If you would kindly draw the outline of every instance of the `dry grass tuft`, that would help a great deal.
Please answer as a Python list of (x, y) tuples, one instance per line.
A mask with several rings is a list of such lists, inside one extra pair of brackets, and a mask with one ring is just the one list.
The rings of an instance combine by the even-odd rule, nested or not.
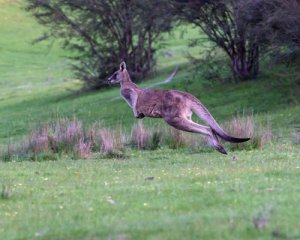
[(66, 119), (62, 119), (55, 122), (45, 124), (32, 131), (30, 135), (23, 140), (19, 146), (8, 144), (7, 147), (1, 147), (0, 157), (5, 161), (9, 161), (17, 157), (21, 159), (39, 160), (44, 159), (57, 159), (57, 157), (65, 154), (73, 158), (82, 158), (86, 159), (90, 157), (93, 152), (100, 152), (109, 157), (122, 157), (124, 153), (126, 141), (126, 137), (119, 128), (119, 131), (113, 131), (105, 128), (101, 128), (101, 124), (95, 124), (90, 128), (86, 130), (83, 128), (81, 122), (75, 119), (71, 120)]
[(167, 131), (165, 132), (166, 136), (166, 140), (167, 144), (171, 149), (175, 149), (191, 146), (191, 140), (189, 136), (185, 133), (174, 128), (168, 127)]
[(160, 147), (163, 143), (163, 136), (164, 132), (162, 128), (156, 128), (151, 130), (151, 140), (148, 148), (151, 150), (154, 150), (160, 148)]
[(134, 124), (131, 131), (131, 142), (133, 146), (138, 148), (139, 149), (146, 149), (149, 147), (151, 139), (151, 134), (149, 129), (146, 130), (143, 125), (141, 120), (136, 123), (138, 124)]
[[(5, 161), (10, 161), (17, 158), (21, 160), (24, 159), (38, 160), (47, 159), (56, 159), (64, 155), (74, 158), (88, 159), (94, 152), (99, 152), (109, 157), (124, 157), (125, 145), (129, 143), (129, 145), (139, 149), (144, 149), (153, 150), (165, 145), (172, 149), (185, 148), (198, 152), (207, 149), (208, 144), (203, 136), (196, 134), (187, 133), (168, 126), (155, 128), (145, 128), (141, 121), (133, 125), (129, 138), (124, 134), (121, 128), (113, 130), (102, 127), (99, 123), (94, 124), (88, 129), (84, 129), (80, 121), (76, 120), (61, 119), (55, 122), (45, 124), (35, 130), (17, 146), (10, 143), (0, 149), (0, 156)], [(238, 144), (231, 144), (231, 150), (261, 148), (268, 144), (272, 143), (272, 132), (270, 126), (264, 127), (255, 123), (253, 116), (236, 117), (225, 124), (229, 134), (236, 137), (251, 137), (250, 141)]]
[(29, 139), (25, 139), (23, 144), (22, 147), (23, 148), (22, 152), (28, 154), (36, 155), (42, 153), (48, 153), (50, 149), (49, 142), (48, 134), (48, 130), (46, 126), (45, 128), (42, 128), (37, 131), (32, 131), (32, 132), (28, 138)]
[(240, 138), (250, 138), (250, 140), (246, 142), (236, 144), (231, 142), (230, 146), (231, 150), (242, 150), (257, 149), (255, 148), (261, 149), (267, 145), (272, 143), (273, 137), (272, 130), (270, 125), (264, 126), (261, 124), (257, 124), (254, 119), (253, 115), (249, 116), (245, 116), (241, 117), (239, 116), (235, 117), (230, 121), (226, 123), (224, 129), (228, 130), (229, 135)]
[(74, 147), (74, 151), (76, 158), (81, 158), (85, 159), (89, 158), (92, 152), (92, 147), (91, 149), (92, 143), (93, 142), (87, 141), (86, 140), (82, 138), (78, 141), (80, 142)]
[(208, 145), (206, 140), (202, 135), (193, 133), (189, 133), (181, 131), (171, 127), (166, 127), (164, 133), (165, 142), (171, 149), (186, 148), (196, 152), (200, 151), (203, 151)]
[(48, 131), (48, 135), (50, 139), (52, 150), (55, 152), (64, 152), (69, 153), (73, 152), (74, 148), (79, 144), (80, 140), (84, 138), (85, 134), (81, 124), (82, 123), (75, 119), (71, 120), (65, 119), (63, 119), (45, 126)]
[(124, 137), (122, 133), (118, 133), (108, 129), (104, 128), (102, 128), (101, 130), (100, 128), (98, 135), (100, 139), (100, 152), (105, 155), (109, 157), (123, 157), (124, 155), (125, 146), (124, 141)]

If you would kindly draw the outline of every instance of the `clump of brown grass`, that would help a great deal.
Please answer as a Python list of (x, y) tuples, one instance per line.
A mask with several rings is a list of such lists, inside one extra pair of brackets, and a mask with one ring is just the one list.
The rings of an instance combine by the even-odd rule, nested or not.
[(246, 142), (242, 143), (234, 144), (236, 143), (230, 143), (230, 150), (242, 150), (257, 149), (255, 148), (261, 149), (272, 142), (273, 138), (272, 130), (270, 125), (265, 126), (261, 124), (256, 123), (253, 115), (248, 116), (241, 116), (243, 117), (238, 116), (233, 118), (233, 119), (226, 123), (224, 129), (226, 129), (229, 135), (239, 138), (250, 138), (250, 140)]
[(171, 127), (166, 127), (164, 133), (165, 142), (168, 146), (169, 148), (174, 149), (183, 148), (187, 148), (193, 151), (202, 151), (205, 147), (206, 149), (208, 145), (206, 140), (202, 135), (194, 133), (189, 133), (181, 131)]
[(48, 129), (48, 134), (52, 149), (55, 152), (62, 152), (69, 153), (73, 152), (74, 148), (79, 144), (80, 140), (84, 138), (85, 136), (84, 130), (82, 127), (82, 123), (75, 119), (71, 120), (66, 119), (62, 119), (45, 126), (46, 129)]
[(100, 143), (101, 137), (99, 135), (99, 129), (103, 128), (102, 127), (102, 125), (98, 122), (96, 123), (94, 123), (87, 131), (87, 138), (88, 140), (91, 144), (92, 151), (99, 151), (99, 150), (101, 146), (101, 141)]
[(163, 143), (163, 133), (164, 133), (162, 128), (154, 128), (156, 129), (151, 129), (151, 139), (148, 147), (150, 150), (154, 150), (160, 148), (160, 147)]
[(74, 151), (76, 158), (81, 158), (85, 159), (89, 158), (92, 152), (91, 145), (92, 147), (92, 142), (86, 140), (82, 138), (81, 138), (78, 143), (74, 146)]
[(23, 147), (23, 153), (35, 155), (42, 153), (48, 153), (50, 149), (49, 148), (48, 130), (46, 126), (45, 128), (41, 128), (36, 131), (34, 129), (27, 139), (24, 140)]
[(167, 145), (170, 149), (186, 148), (190, 149), (194, 151), (202, 150), (204, 146), (208, 146), (206, 142), (199, 134), (193, 134), (184, 132), (168, 126), (163, 127), (149, 128), (144, 127), (141, 121), (137, 122), (139, 123), (133, 125), (131, 132), (130, 141), (130, 145), (139, 149), (143, 149), (152, 150), (156, 149), (163, 145)]
[(191, 138), (192, 138), (191, 143), (191, 150), (195, 151), (196, 152), (207, 150), (209, 150), (211, 151), (212, 149), (208, 142), (207, 138), (204, 137), (204, 136), (197, 134), (190, 134), (192, 135)]
[[(207, 143), (201, 135), (183, 132), (171, 127), (145, 128), (141, 121), (133, 125), (129, 138), (123, 132), (121, 128), (117, 130), (113, 130), (102, 127), (99, 123), (93, 125), (88, 129), (84, 129), (79, 121), (75, 119), (71, 120), (63, 119), (54, 122), (45, 124), (34, 130), (31, 133), (21, 144), (17, 145), (10, 143), (6, 146), (0, 148), (0, 157), (5, 161), (9, 161), (15, 158), (24, 158), (33, 160), (50, 159), (55, 159), (64, 154), (77, 158), (89, 158), (93, 152), (99, 152), (109, 157), (124, 157), (125, 147), (129, 140), (130, 145), (140, 149), (147, 149), (151, 150), (159, 148), (162, 145), (166, 145), (172, 149), (183, 148), (200, 151), (207, 147)], [(224, 125), (230, 135), (241, 138), (246, 137), (252, 138), (249, 142), (238, 144), (231, 144), (231, 150), (244, 149), (261, 148), (272, 142), (272, 132), (270, 126), (265, 127), (255, 123), (253, 116), (247, 116), (245, 117), (236, 117)]]
[(100, 139), (100, 152), (105, 155), (109, 157), (123, 157), (125, 148), (124, 137), (122, 133), (118, 133), (114, 131), (104, 128), (103, 128), (99, 130), (98, 135)]
[(100, 124), (95, 124), (90, 128), (86, 130), (83, 128), (81, 122), (75, 119), (71, 120), (65, 119), (60, 119), (60, 120), (50, 123), (45, 124), (32, 131), (18, 146), (9, 143), (6, 147), (1, 147), (0, 157), (5, 161), (9, 161), (16, 157), (23, 159), (37, 160), (48, 159), (56, 159), (60, 156), (65, 155), (75, 158), (89, 158), (93, 152), (100, 152), (109, 157), (122, 157), (124, 154), (126, 140), (126, 136), (123, 134), (121, 129), (117, 130), (112, 130), (100, 127)]
[(141, 121), (138, 121), (137, 123), (132, 126), (131, 135), (131, 142), (133, 146), (138, 148), (139, 149), (145, 149), (149, 147), (151, 139), (151, 134), (149, 129), (146, 130), (143, 125)]
[(18, 145), (8, 144), (7, 150), (1, 154), (3, 159), (7, 161), (11, 160), (13, 156), (22, 159), (38, 160), (45, 159), (56, 159), (56, 154), (60, 154), (65, 153), (84, 158), (88, 157), (90, 150), (91, 144), (85, 140), (85, 133), (79, 121), (74, 119), (73, 120), (63, 119), (55, 122), (45, 124), (35, 129)]
[(142, 123), (142, 121), (137, 122), (139, 123), (133, 125), (132, 128), (130, 138), (130, 145), (139, 149), (141, 149), (154, 150), (158, 148), (163, 144), (165, 132), (161, 127), (149, 128), (145, 128)]
[(165, 139), (168, 146), (172, 149), (176, 149), (186, 147), (191, 145), (191, 139), (189, 135), (181, 131), (174, 128), (168, 127), (167, 131), (165, 131), (166, 136), (166, 139)]
[(33, 130), (29, 137), (24, 140), (22, 149), (23, 155), (25, 154), (27, 158), (35, 160), (43, 157), (48, 156), (47, 159), (56, 154), (71, 154), (74, 158), (80, 157), (87, 158), (90, 153), (90, 149), (91, 145), (85, 138), (85, 133), (82, 127), (81, 122), (75, 119), (71, 120), (65, 119), (60, 119), (60, 120), (42, 125), (37, 130)]

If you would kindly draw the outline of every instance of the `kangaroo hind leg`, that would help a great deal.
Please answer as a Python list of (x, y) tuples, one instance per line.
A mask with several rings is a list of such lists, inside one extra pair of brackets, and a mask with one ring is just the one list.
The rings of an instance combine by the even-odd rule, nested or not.
[(173, 118), (166, 118), (164, 119), (168, 124), (177, 129), (188, 132), (198, 133), (206, 136), (211, 146), (221, 153), (226, 154), (227, 154), (226, 150), (224, 148), (220, 143), (216, 135), (211, 131), (210, 127), (204, 126), (196, 123), (191, 120), (187, 119), (183, 117), (175, 117)]

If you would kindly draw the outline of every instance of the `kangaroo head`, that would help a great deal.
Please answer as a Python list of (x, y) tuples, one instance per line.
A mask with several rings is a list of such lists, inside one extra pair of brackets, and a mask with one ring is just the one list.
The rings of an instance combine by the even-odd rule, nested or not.
[(126, 68), (126, 63), (123, 61), (120, 65), (120, 69), (115, 72), (114, 72), (112, 76), (108, 78), (108, 83), (115, 84), (119, 83), (125, 78), (126, 78), (127, 71)]

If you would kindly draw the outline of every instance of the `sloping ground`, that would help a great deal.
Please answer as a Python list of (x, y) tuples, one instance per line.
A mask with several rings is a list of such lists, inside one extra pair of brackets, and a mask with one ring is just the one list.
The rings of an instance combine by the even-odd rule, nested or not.
[[(122, 99), (116, 98), (119, 94), (119, 90), (116, 88), (109, 90), (80, 95), (76, 95), (58, 84), (49, 87), (44, 91), (40, 92), (38, 91), (25, 97), (20, 101), (14, 97), (8, 98), (0, 107), (1, 121), (0, 136), (2, 139), (21, 136), (27, 132), (39, 122), (48, 121), (52, 119), (68, 117), (70, 118), (75, 117), (87, 124), (99, 121), (103, 122), (107, 126), (113, 126), (117, 124), (121, 124), (129, 128), (135, 120), (130, 109)], [(218, 86), (211, 88), (206, 88), (201, 85), (201, 78), (186, 89), (199, 98), (208, 108), (215, 117), (220, 121), (230, 118), (237, 113), (242, 114), (244, 113), (249, 114), (253, 113), (263, 120), (269, 120), (275, 130), (281, 128), (285, 131), (292, 128), (295, 125), (300, 122), (299, 115), (299, 105), (296, 104), (298, 100), (294, 95), (295, 85), (284, 83), (273, 83), (275, 86), (270, 90), (269, 79), (261, 79), (256, 83), (244, 83), (237, 85)], [(162, 86), (163, 88), (183, 89), (184, 80), (191, 75), (183, 70), (179, 70), (178, 76), (172, 83)], [(144, 119), (145, 124), (153, 124), (160, 121), (156, 119)], [(154, 81), (160, 81), (157, 77)]]
[[(60, 49), (57, 42), (45, 42), (34, 45), (31, 44), (32, 40), (40, 36), (44, 29), (35, 22), (23, 9), (23, 1), (1, 1), (0, 11), (0, 30), (1, 34), (0, 43), (0, 116), (0, 142), (5, 142), (8, 138), (17, 139), (27, 133), (38, 123), (61, 117), (75, 117), (87, 124), (97, 121), (101, 121), (108, 126), (113, 126), (117, 124), (122, 124), (126, 127), (131, 126), (134, 119), (130, 110), (124, 101), (117, 99), (119, 88), (79, 95), (74, 91), (80, 87), (79, 81), (72, 79), (68, 66), (68, 62), (65, 57), (67, 53)], [(164, 39), (165, 48), (160, 50), (158, 54), (158, 66), (157, 70), (144, 86), (164, 80), (173, 70), (178, 63), (179, 68), (175, 81), (159, 87), (186, 90), (198, 97), (208, 108), (219, 121), (230, 118), (234, 114), (243, 112), (259, 114), (273, 122), (276, 129), (284, 125), (289, 127), (299, 122), (298, 105), (299, 98), (295, 95), (296, 84), (287, 79), (275, 79), (278, 75), (271, 73), (273, 69), (269, 68), (264, 75), (254, 83), (250, 82), (239, 84), (216, 85), (212, 87), (205, 86), (200, 76), (195, 76), (185, 57), (189, 51), (193, 53), (201, 52), (201, 48), (189, 50), (187, 46), (190, 39), (197, 37), (198, 30), (184, 27), (171, 35), (166, 35)], [(144, 123), (149, 124), (156, 123), (157, 120), (146, 119)], [(186, 33), (181, 35), (184, 28)], [(187, 85), (187, 80), (191, 81)]]

